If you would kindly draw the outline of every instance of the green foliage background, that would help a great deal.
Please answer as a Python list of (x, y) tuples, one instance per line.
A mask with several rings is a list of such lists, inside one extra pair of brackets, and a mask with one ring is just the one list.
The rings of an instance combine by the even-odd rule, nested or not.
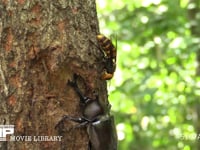
[(197, 64), (196, 59), (196, 54), (200, 47), (199, 38), (191, 34), (191, 25), (199, 21), (188, 19), (188, 9), (198, 6), (188, 4), (188, 0), (106, 0), (97, 0), (98, 15), (101, 33), (108, 36), (117, 34), (117, 68), (114, 78), (108, 83), (109, 97), (116, 120), (119, 140), (119, 150), (193, 150), (197, 149), (197, 145), (200, 141), (200, 137), (196, 137), (198, 134), (195, 129), (200, 125), (197, 114), (197, 108), (199, 104), (200, 88), (200, 81), (196, 73)]

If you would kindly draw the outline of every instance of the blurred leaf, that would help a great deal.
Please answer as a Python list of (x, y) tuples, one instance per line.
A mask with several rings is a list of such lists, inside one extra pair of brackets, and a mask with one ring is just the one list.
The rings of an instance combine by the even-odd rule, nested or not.
[(196, 54), (199, 50), (200, 46), (200, 42), (199, 37), (192, 35), (190, 28), (194, 23), (199, 24), (198, 16), (195, 21), (188, 17), (188, 10), (191, 5), (188, 5), (189, 0), (175, 0), (171, 1), (167, 0), (124, 0), (114, 1), (98, 0), (97, 4), (101, 33), (108, 35), (117, 34), (118, 43), (117, 56), (117, 69), (114, 77), (111, 82), (111, 90), (109, 95), (109, 99), (112, 105), (112, 109), (116, 119), (116, 124), (123, 124), (124, 128), (123, 130), (124, 138), (119, 143), (119, 150), (142, 150), (183, 150), (196, 149), (195, 140), (181, 140), (181, 136), (186, 136), (190, 134), (195, 134), (195, 126), (199, 126), (199, 122), (196, 117), (199, 104), (200, 88), (200, 79), (196, 74), (197, 63), (196, 62)]

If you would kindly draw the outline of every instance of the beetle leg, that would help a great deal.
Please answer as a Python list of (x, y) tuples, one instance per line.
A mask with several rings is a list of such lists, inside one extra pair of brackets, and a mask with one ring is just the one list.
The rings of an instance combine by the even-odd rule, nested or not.
[(88, 146), (88, 150), (92, 150), (91, 147), (91, 142), (89, 140)]
[(80, 123), (74, 127), (72, 128), (79, 128), (84, 127), (90, 122), (84, 118), (78, 117), (73, 117), (65, 115), (64, 115), (62, 119), (56, 124), (55, 129), (62, 123), (67, 120), (74, 121), (72, 122)]
[(63, 120), (70, 120), (74, 122), (81, 123), (85, 122), (85, 119), (80, 117), (75, 118), (77, 117), (73, 117), (65, 115), (63, 118)]
[(79, 128), (86, 127), (89, 122), (86, 120), (85, 121), (73, 127), (73, 129)]
[(81, 123), (85, 122), (85, 119), (83, 118), (78, 117), (78, 118), (65, 115), (64, 115), (62, 119), (56, 124), (55, 128), (56, 128), (62, 123), (66, 120), (69, 120), (74, 122)]
[(83, 96), (83, 95), (79, 88), (77, 84), (77, 80), (78, 76), (79, 75), (75, 74), (73, 76), (73, 81), (69, 81), (69, 79), (67, 84), (71, 86), (72, 88), (73, 86), (73, 88), (76, 92), (80, 98), (80, 100), (82, 103), (86, 103), (86, 102), (88, 99), (88, 97)]

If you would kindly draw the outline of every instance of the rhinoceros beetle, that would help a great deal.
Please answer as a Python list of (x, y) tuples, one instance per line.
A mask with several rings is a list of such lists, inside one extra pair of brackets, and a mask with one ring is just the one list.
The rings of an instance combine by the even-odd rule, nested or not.
[(87, 131), (89, 138), (88, 150), (117, 150), (117, 137), (116, 130), (114, 122), (114, 117), (109, 114), (109, 110), (107, 113), (106, 110), (107, 109), (111, 108), (108, 106), (108, 108), (103, 108), (100, 103), (97, 95), (95, 99), (92, 99), (83, 95), (77, 84), (77, 81), (78, 75), (74, 74), (73, 81), (68, 81), (68, 85), (70, 85), (75, 91), (79, 97), (82, 108), (82, 116), (80, 117), (73, 117), (66, 115), (60, 120), (56, 126), (56, 128), (57, 128), (59, 124), (65, 122), (63, 121), (68, 120), (79, 123), (75, 128), (80, 127), (87, 127)]

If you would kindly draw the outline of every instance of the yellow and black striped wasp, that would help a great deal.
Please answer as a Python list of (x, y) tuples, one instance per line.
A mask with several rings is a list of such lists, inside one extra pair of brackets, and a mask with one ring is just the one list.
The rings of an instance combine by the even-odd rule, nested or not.
[(100, 47), (100, 49), (102, 52), (104, 56), (105, 60), (104, 70), (103, 71), (101, 75), (101, 79), (104, 80), (110, 80), (113, 76), (116, 68), (116, 64), (117, 48), (117, 39), (116, 42), (116, 47), (115, 47), (110, 39), (105, 36), (101, 34), (98, 34), (97, 36), (97, 40)]

